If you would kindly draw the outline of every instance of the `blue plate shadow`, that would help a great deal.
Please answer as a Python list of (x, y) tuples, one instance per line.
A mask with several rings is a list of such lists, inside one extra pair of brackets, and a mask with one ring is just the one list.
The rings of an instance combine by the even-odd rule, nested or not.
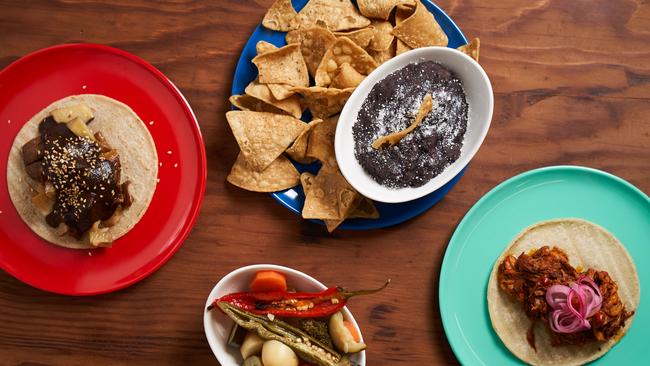
[[(408, 220), (422, 213), (433, 206), (445, 196), (463, 175), (467, 168), (466, 166), (459, 174), (446, 184), (437, 190), (423, 197), (413, 201), (396, 204), (391, 204), (375, 202), (376, 206), (380, 213), (380, 219), (349, 219), (339, 226), (340, 229), (359, 230), (382, 228), (398, 224)], [(239, 58), (232, 85), (232, 95), (243, 94), (245, 87), (257, 77), (257, 69), (251, 61), (256, 55), (255, 45), (259, 41), (266, 41), (280, 47), (286, 45), (285, 33), (273, 31), (263, 28), (260, 23), (249, 38)], [(445, 12), (429, 0), (422, 0), (426, 7), (434, 16), (448, 37), (450, 47), (455, 48), (468, 42), (458, 27)], [(296, 214), (300, 215), (304, 201), (304, 191), (298, 186), (287, 190), (271, 193), (272, 197)], [(298, 171), (316, 173), (320, 167), (318, 163), (307, 165), (294, 163)], [(308, 0), (292, 0), (293, 6), (298, 12), (306, 4)], [(309, 121), (310, 117), (307, 112), (303, 117), (304, 121)], [(310, 220), (322, 224), (321, 220)]]

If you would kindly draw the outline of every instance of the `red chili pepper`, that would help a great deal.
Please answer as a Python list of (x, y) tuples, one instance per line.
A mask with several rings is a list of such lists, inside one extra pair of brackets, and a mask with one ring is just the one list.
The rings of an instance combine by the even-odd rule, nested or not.
[(276, 292), (242, 292), (229, 294), (215, 300), (207, 309), (210, 310), (217, 305), (218, 302), (226, 302), (243, 310), (259, 315), (266, 315), (270, 314), (281, 317), (308, 318), (326, 317), (335, 313), (341, 309), (346, 305), (348, 299), (355, 296), (372, 294), (382, 290), (390, 283), (389, 279), (381, 288), (372, 290), (347, 291), (339, 287), (329, 288), (323, 291), (317, 293), (295, 292), (278, 291)]

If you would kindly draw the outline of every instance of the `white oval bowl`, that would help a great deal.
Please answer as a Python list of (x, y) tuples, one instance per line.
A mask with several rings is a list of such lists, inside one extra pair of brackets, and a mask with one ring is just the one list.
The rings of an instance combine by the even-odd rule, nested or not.
[[(216, 358), (222, 366), (239, 366), (244, 362), (238, 348), (229, 347), (227, 343), (233, 321), (217, 308), (207, 312), (207, 307), (216, 299), (230, 293), (248, 291), (250, 282), (257, 271), (266, 270), (274, 270), (285, 274), (290, 287), (303, 292), (318, 292), (326, 289), (327, 287), (312, 277), (302, 272), (283, 266), (268, 264), (258, 264), (239, 268), (226, 275), (214, 286), (207, 299), (204, 309), (204, 328), (207, 340)], [(365, 366), (366, 362), (365, 351), (353, 355), (350, 359), (354, 365)], [(363, 340), (361, 331), (356, 321), (348, 309), (344, 307), (342, 311), (344, 318), (352, 323)]]
[[(493, 95), (491, 83), (486, 73), (478, 63), (465, 54), (455, 49), (444, 47), (427, 47), (409, 51), (399, 55), (381, 65), (365, 78), (355, 90), (345, 105), (340, 115), (335, 137), (335, 149), (337, 162), (344, 177), (359, 193), (373, 200), (388, 203), (396, 203), (414, 200), (435, 191), (451, 180), (469, 163), (480, 147), (489, 129), (493, 111)], [(422, 61), (436, 61), (453, 71), (461, 80), (469, 107), (467, 128), (459, 158), (428, 182), (418, 188), (392, 188), (379, 184), (365, 171), (354, 155), (355, 144), (352, 127), (356, 122), (358, 113), (367, 96), (375, 85), (391, 73), (404, 67), (409, 64)]]

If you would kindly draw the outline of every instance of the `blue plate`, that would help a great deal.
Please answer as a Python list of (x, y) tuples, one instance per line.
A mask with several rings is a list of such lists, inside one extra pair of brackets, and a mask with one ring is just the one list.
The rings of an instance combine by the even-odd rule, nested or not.
[[(467, 167), (445, 185), (428, 195), (416, 200), (404, 203), (397, 204), (375, 203), (380, 213), (380, 219), (353, 219), (347, 220), (338, 228), (345, 229), (362, 230), (387, 227), (406, 221), (422, 213), (440, 201), (458, 181), (465, 171)], [(257, 69), (251, 61), (256, 55), (255, 45), (259, 41), (266, 41), (280, 47), (286, 45), (285, 33), (268, 30), (259, 24), (246, 44), (239, 58), (232, 85), (232, 95), (244, 94), (245, 87), (257, 77)], [(448, 15), (430, 1), (424, 0), (423, 2), (436, 19), (449, 38), (449, 47), (456, 48), (461, 45), (466, 44), (467, 40), (461, 31)], [(298, 186), (284, 191), (276, 192), (271, 194), (275, 199), (296, 214), (301, 214), (305, 196), (302, 188)], [(321, 166), (318, 164), (302, 165), (294, 162), (298, 171), (316, 173)], [(293, 6), (298, 12), (306, 4), (308, 0), (292, 0)], [(311, 116), (304, 115), (302, 120), (309, 121)], [(316, 222), (323, 223), (319, 220), (311, 220)]]
[(650, 348), (647, 343), (650, 336), (650, 292), (642, 287), (650, 282), (650, 198), (628, 182), (608, 173), (589, 168), (570, 166), (559, 166), (533, 170), (511, 178), (490, 191), (471, 208), (458, 226), (445, 253), (440, 276), (439, 298), (442, 320), (447, 337), (459, 361), (465, 365), (519, 365), (523, 363), (508, 351), (492, 328), (487, 306), (487, 284), (493, 265), (504, 249), (521, 230), (537, 222), (557, 218), (582, 218), (604, 227), (618, 238), (626, 248), (636, 264), (641, 286), (641, 299), (631, 328), (622, 340), (601, 358), (593, 362), (594, 365), (650, 365)]

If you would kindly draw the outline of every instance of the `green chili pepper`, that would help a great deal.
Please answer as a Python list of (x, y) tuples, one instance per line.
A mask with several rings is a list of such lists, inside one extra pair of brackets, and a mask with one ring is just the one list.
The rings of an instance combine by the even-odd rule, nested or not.
[(343, 359), (342, 355), (300, 330), (278, 319), (271, 320), (267, 317), (254, 314), (238, 308), (226, 302), (217, 302), (217, 304), (223, 312), (241, 327), (254, 332), (262, 338), (266, 340), (276, 340), (286, 345), (296, 352), (299, 357), (304, 360), (318, 366), (337, 366)]

